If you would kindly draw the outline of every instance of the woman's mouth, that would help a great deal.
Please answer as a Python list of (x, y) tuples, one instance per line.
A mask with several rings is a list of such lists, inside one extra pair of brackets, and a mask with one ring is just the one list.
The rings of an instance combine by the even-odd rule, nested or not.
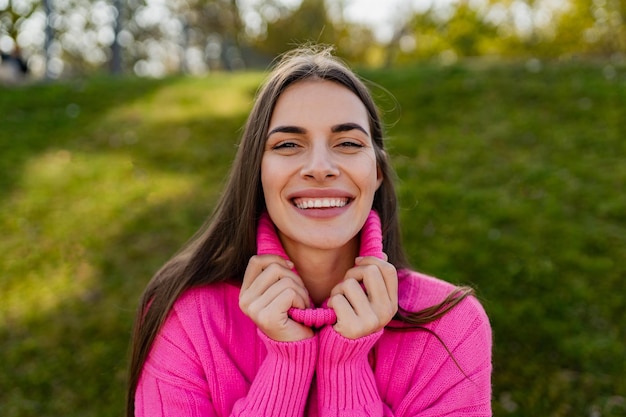
[(300, 209), (313, 209), (338, 208), (346, 206), (349, 202), (349, 198), (327, 197), (329, 198), (297, 198), (293, 199), (293, 202), (296, 207)]

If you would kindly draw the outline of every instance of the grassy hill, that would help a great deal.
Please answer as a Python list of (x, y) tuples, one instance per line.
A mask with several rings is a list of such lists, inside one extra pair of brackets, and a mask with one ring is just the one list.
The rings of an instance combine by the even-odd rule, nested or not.
[[(397, 170), (404, 240), (414, 268), (453, 282), (475, 286), (494, 327), (494, 411), (496, 416), (626, 416), (626, 327), (624, 294), (626, 270), (626, 68), (617, 64), (578, 63), (536, 65), (463, 63), (449, 67), (427, 65), (390, 71), (363, 71), (362, 75), (389, 90), (373, 87), (388, 124), (389, 150)], [(212, 208), (235, 150), (235, 145), (262, 74), (215, 74), (204, 78), (138, 79), (94, 79), (0, 90), (0, 415), (5, 416), (116, 416), (123, 410), (127, 346), (137, 298), (154, 271), (194, 233)]]

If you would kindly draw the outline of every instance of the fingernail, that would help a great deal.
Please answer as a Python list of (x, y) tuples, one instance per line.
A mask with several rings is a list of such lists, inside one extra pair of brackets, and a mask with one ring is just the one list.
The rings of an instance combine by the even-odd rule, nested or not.
[(356, 263), (360, 262), (363, 258), (364, 257), (360, 256), (356, 258), (355, 261)]
[(293, 268), (295, 266), (292, 261), (288, 260), (286, 260), (286, 263), (289, 268)]

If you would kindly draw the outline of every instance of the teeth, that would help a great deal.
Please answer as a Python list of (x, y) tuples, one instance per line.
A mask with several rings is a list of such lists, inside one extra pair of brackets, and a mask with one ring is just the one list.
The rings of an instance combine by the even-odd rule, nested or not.
[(298, 199), (294, 201), (296, 205), (299, 209), (321, 208), (344, 207), (348, 202), (348, 198), (322, 198), (320, 199)]

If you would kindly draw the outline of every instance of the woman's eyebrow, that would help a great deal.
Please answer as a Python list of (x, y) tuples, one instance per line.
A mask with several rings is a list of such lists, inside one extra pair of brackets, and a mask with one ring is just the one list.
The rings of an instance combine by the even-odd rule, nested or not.
[(331, 128), (331, 131), (334, 133), (345, 132), (353, 130), (358, 130), (369, 136), (369, 133), (363, 127), (356, 123), (348, 122), (350, 123), (344, 123), (336, 125)]
[[(331, 132), (336, 133), (345, 132), (353, 130), (358, 130), (362, 132), (367, 135), (369, 135), (365, 128), (358, 124), (351, 122), (346, 123), (342, 123), (331, 127)], [(275, 133), (302, 134), (308, 133), (306, 129), (302, 127), (289, 125), (283, 126), (278, 126), (274, 128), (268, 133), (268, 137)]]
[(306, 129), (296, 126), (278, 126), (270, 131), (267, 136), (270, 136), (275, 133), (285, 133), (298, 134), (302, 134), (306, 133)]

